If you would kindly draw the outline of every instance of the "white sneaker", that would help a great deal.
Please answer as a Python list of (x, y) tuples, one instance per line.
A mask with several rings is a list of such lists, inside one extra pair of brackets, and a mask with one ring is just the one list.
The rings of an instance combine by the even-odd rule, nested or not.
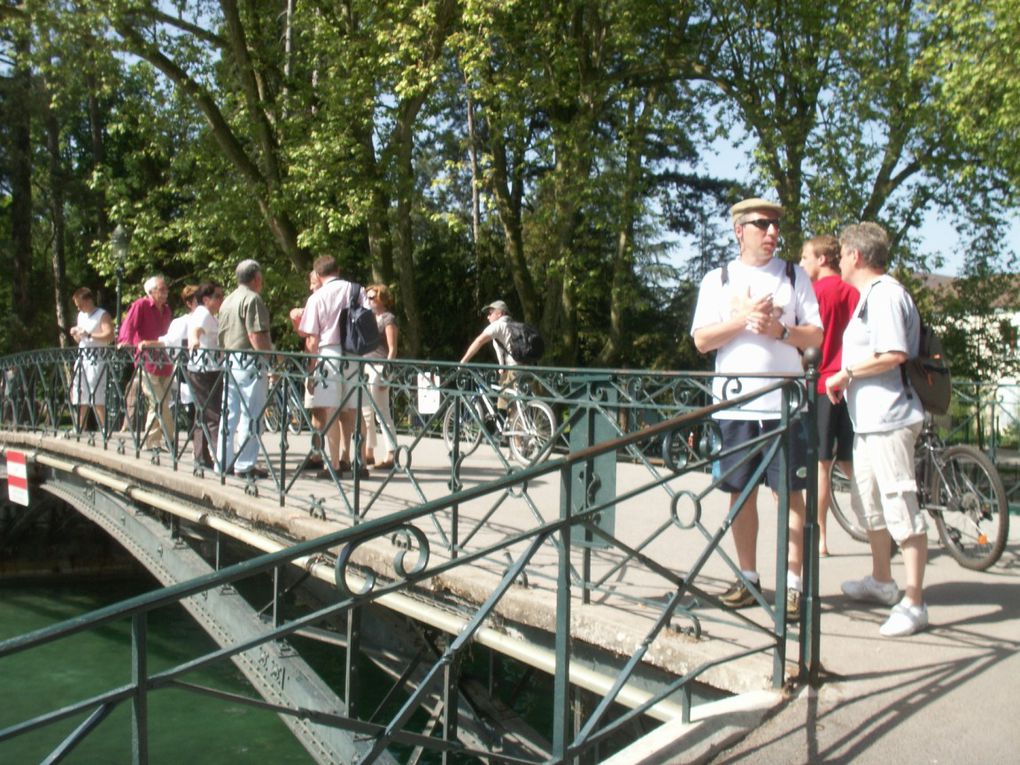
[(843, 593), (854, 600), (876, 602), (891, 606), (897, 604), (899, 597), (899, 589), (895, 582), (879, 582), (869, 575), (861, 580), (851, 580), (842, 583), (841, 588)]
[(905, 598), (893, 607), (889, 617), (880, 629), (881, 635), (889, 637), (899, 637), (912, 635), (924, 629), (929, 625), (926, 605), (922, 604), (920, 606), (909, 604)]

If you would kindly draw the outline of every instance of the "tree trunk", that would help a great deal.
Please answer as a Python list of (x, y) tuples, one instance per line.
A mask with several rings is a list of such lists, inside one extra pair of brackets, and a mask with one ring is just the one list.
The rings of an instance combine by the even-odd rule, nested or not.
[(625, 306), (631, 303), (631, 290), (634, 262), (633, 252), (635, 223), (637, 215), (638, 186), (642, 177), (643, 146), (648, 122), (657, 94), (656, 88), (651, 88), (643, 100), (641, 114), (636, 114), (636, 96), (631, 99), (629, 106), (624, 185), (621, 195), (616, 247), (613, 260), (610, 302), (609, 332), (607, 340), (599, 356), (599, 365), (604, 366), (614, 366), (618, 364), (622, 354), (624, 345), (623, 315)]
[[(12, 198), (11, 203), (11, 232), (13, 248), (13, 305), (16, 321), (22, 324), (34, 313), (32, 307), (33, 302), (29, 287), (32, 264), (32, 199), (31, 98), (30, 40), (20, 25), (15, 42), (15, 59), (11, 87), (12, 103), (22, 106), (8, 110), (12, 140), (11, 173)], [(26, 332), (13, 332), (14, 348), (22, 348), (28, 340)]]
[[(522, 307), (525, 321), (539, 325), (541, 312), (534, 282), (525, 256), (522, 215), (523, 183), (519, 176), (512, 174), (508, 165), (507, 146), (503, 136), (494, 133), (490, 140), (492, 163), (490, 188), (495, 200), (497, 213), (504, 233), (504, 247), (511, 278)], [(515, 171), (524, 163), (514, 163)]]
[(420, 359), (422, 353), (421, 316), (417, 293), (413, 248), (413, 229), (411, 217), (414, 193), (413, 148), (414, 144), (413, 131), (415, 121), (424, 99), (420, 97), (400, 103), (392, 140), (392, 147), (396, 161), (396, 193), (395, 248), (396, 264), (401, 291), (401, 302), (407, 321), (405, 334), (407, 341), (405, 346), (409, 356)]
[[(47, 145), (52, 227), (51, 262), (52, 269), (57, 339), (60, 347), (66, 347), (69, 339), (66, 309), (65, 240), (65, 223), (64, 206), (65, 202), (64, 177), (60, 154), (60, 128), (55, 114), (49, 106), (49, 99), (47, 97), (44, 117)], [(50, 90), (46, 86), (45, 93)]]

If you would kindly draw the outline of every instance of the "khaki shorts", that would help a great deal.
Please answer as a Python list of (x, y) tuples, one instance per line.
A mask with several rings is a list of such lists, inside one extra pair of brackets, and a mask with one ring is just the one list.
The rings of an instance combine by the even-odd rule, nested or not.
[(901, 541), (927, 532), (926, 514), (920, 509), (917, 498), (914, 459), (914, 444), (923, 424), (919, 423), (883, 433), (855, 434), (853, 456), (852, 507), (865, 528), (871, 530), (887, 529), (894, 540)]

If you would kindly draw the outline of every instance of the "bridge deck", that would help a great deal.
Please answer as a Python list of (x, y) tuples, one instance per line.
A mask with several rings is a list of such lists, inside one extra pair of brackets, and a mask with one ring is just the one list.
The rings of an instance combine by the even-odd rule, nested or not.
[[(229, 475), (225, 480), (209, 471), (202, 477), (194, 476), (189, 455), (174, 471), (163, 453), (160, 465), (108, 448), (73, 439), (22, 433), (4, 433), (4, 441), (63, 455), (71, 462), (110, 471), (149, 489), (167, 493), (197, 507), (249, 521), (257, 528), (290, 540), (309, 539), (353, 525), (354, 483), (349, 478), (338, 485), (307, 470), (295, 479), (282, 506), (270, 480), (258, 480), (259, 496), (248, 494), (244, 481)], [(572, 628), (574, 639), (622, 657), (631, 655), (675, 588), (666, 578), (626, 558), (618, 548), (594, 550), (591, 561), (591, 580), (609, 577), (586, 605), (581, 602), (581, 587), (573, 588)], [(459, 507), (459, 544), (467, 552), (535, 527), (540, 520), (556, 520), (560, 506), (560, 478), (554, 472), (528, 485), (525, 493), (512, 492), (467, 503)], [(654, 641), (644, 660), (672, 674), (683, 674), (693, 667), (763, 643), (762, 635), (729, 618), (707, 601), (693, 607), (702, 631), (699, 640), (689, 634), (692, 621), (675, 614), (675, 629), (666, 631)], [(704, 533), (670, 524), (670, 499), (664, 491), (660, 495), (644, 493), (616, 505), (615, 537), (683, 576), (705, 546)], [(414, 447), (412, 470), (379, 473), (359, 482), (357, 498), (366, 521), (449, 495), (450, 461), (442, 440), (425, 438)], [(497, 609), (499, 628), (516, 635), (529, 628), (529, 636), (555, 631), (557, 550), (549, 541), (526, 570), (526, 581), (502, 600)], [(454, 601), (482, 603), (505, 571), (506, 560), (487, 559), (451, 571), (417, 589), (417, 597), (440, 602), (445, 609)], [(771, 686), (772, 657), (758, 654), (708, 670), (702, 679), (726, 691), (742, 692)], [(507, 463), (484, 444), (462, 464), (461, 479), (466, 486), (506, 474)], [(762, 491), (759, 553), (762, 572), (774, 568), (775, 545), (774, 502)], [(448, 510), (418, 524), (430, 540), (432, 560), (448, 559), (451, 515)], [(356, 562), (373, 567), (381, 576), (393, 575), (392, 560), (398, 549), (394, 540), (375, 540), (360, 550)], [(617, 495), (622, 496), (661, 468), (619, 461), (615, 476)], [(709, 559), (696, 584), (710, 593), (720, 594), (733, 578), (723, 560)], [(725, 516), (726, 500), (721, 492), (711, 492), (701, 506), (702, 522), (707, 529), (717, 529)], [(709, 482), (706, 475), (694, 472), (671, 480), (671, 489), (699, 491)], [(306, 454), (308, 435), (296, 435), (289, 441), (295, 454)], [(763, 609), (745, 612), (753, 622), (767, 626), (769, 616)], [(582, 550), (575, 545), (572, 558), (580, 571)], [(298, 467), (299, 457), (287, 460), (289, 474)], [(771, 602), (771, 582), (765, 580), (765, 597)], [(267, 454), (271, 463), (277, 466), (279, 454)], [(796, 643), (790, 643), (790, 656), (796, 659)]]

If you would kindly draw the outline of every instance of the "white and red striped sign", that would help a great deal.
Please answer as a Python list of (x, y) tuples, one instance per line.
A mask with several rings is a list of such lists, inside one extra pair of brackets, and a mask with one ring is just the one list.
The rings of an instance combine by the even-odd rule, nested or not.
[(28, 480), (27, 476), (26, 457), (24, 453), (8, 450), (6, 454), (7, 466), (8, 492), (10, 501), (25, 506), (29, 506)]

